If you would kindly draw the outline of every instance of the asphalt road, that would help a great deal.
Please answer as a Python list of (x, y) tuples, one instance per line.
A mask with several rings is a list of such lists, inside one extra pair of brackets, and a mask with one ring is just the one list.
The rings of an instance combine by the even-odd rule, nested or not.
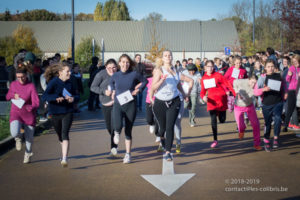
[[(7, 200), (23, 199), (21, 200), (70, 199), (78, 200), (87, 199), (114, 200), (112, 199), (125, 200), (139, 199), (146, 200), (169, 199), (264, 199), (300, 199), (300, 139), (295, 137), (294, 133), (290, 132), (282, 134), (280, 139), (281, 145), (278, 150), (268, 153), (264, 151), (257, 152), (253, 148), (253, 142), (251, 125), (247, 129), (244, 140), (239, 141), (233, 114), (227, 113), (227, 123), (218, 125), (219, 133), (219, 148), (211, 149), (212, 136), (209, 117), (204, 105), (197, 110), (197, 126), (191, 129), (185, 117), (182, 122), (183, 129), (182, 136), (182, 153), (178, 155), (174, 154), (174, 169), (176, 174), (194, 173), (196, 174), (169, 197), (144, 179), (140, 175), (157, 175), (162, 174), (162, 154), (156, 152), (157, 146), (154, 141), (155, 137), (150, 134), (144, 118), (145, 112), (139, 112), (133, 130), (132, 164), (123, 164), (122, 159), (124, 155), (124, 133), (122, 133), (119, 148), (119, 157), (114, 159), (108, 158), (109, 148), (109, 136), (107, 132), (101, 111), (92, 112), (84, 111), (76, 116), (70, 134), (71, 141), (69, 167), (63, 169), (60, 164), (60, 146), (56, 136), (52, 131), (48, 134), (35, 137), (33, 149), (34, 155), (30, 164), (23, 164), (24, 144), (22, 151), (18, 152), (14, 149), (0, 157), (0, 199)], [(263, 123), (261, 123), (261, 135), (263, 135)], [(259, 113), (260, 121), (264, 121)]]

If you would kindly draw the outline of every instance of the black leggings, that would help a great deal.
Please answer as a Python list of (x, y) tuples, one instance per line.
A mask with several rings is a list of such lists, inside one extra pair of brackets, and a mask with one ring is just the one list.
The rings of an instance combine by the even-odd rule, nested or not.
[(159, 127), (158, 132), (158, 136), (163, 137), (165, 137), (164, 136), (166, 132), (166, 138), (165, 147), (166, 151), (171, 151), (172, 146), (174, 137), (174, 127), (180, 108), (181, 103), (179, 97), (177, 97), (170, 101), (162, 101), (156, 98), (155, 101), (153, 108), (153, 111)]
[(155, 134), (156, 135), (158, 135), (158, 127), (157, 120), (155, 120), (155, 117), (153, 112), (153, 108), (152, 104), (146, 103), (146, 120), (148, 125), (155, 125), (155, 130), (154, 128)]
[(292, 91), (288, 91), (287, 105), (286, 115), (285, 116), (284, 127), (287, 128), (290, 121), (292, 115), (296, 107), (296, 102), (297, 98), (296, 95), (296, 91), (294, 90), (290, 90)]
[(111, 148), (116, 148), (119, 146), (115, 144), (113, 140), (114, 136), (113, 121), (112, 114), (113, 106), (102, 106), (102, 110), (106, 124), (106, 128), (108, 131), (111, 137)]
[(73, 113), (68, 113), (64, 114), (56, 114), (52, 115), (52, 123), (55, 130), (58, 136), (59, 141), (61, 142), (64, 140), (69, 140), (69, 131), (71, 127), (73, 119)]
[(226, 120), (226, 111), (219, 111), (215, 110), (211, 110), (209, 111), (211, 119), (211, 123), (213, 134), (214, 140), (217, 140), (217, 116), (218, 116), (220, 123), (224, 123)]
[(113, 107), (113, 126), (115, 131), (119, 133), (121, 133), (123, 125), (123, 118), (125, 118), (125, 136), (127, 140), (131, 140), (132, 138), (132, 129), (136, 116), (136, 101), (134, 100), (121, 106), (119, 103), (120, 102), (115, 101)]

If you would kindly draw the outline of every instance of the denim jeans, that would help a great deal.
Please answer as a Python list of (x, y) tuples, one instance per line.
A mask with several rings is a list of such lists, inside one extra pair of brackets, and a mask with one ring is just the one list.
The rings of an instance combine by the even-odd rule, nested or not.
[(273, 118), (274, 120), (274, 136), (275, 136), (279, 137), (281, 126), (281, 118), (283, 107), (283, 102), (279, 102), (279, 103), (271, 105), (264, 105), (262, 106), (262, 110), (265, 122), (265, 125), (264, 138), (268, 139), (270, 138), (271, 126)]
[[(198, 98), (197, 94), (191, 94), (190, 97), (191, 108), (189, 110), (189, 122), (191, 125), (195, 125), (195, 112), (197, 104), (197, 96)], [(186, 102), (184, 102), (184, 108), (186, 109), (188, 107), (188, 103)]]

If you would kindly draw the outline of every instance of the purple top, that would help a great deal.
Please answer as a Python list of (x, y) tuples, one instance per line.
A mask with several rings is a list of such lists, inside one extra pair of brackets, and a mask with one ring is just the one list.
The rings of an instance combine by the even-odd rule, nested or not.
[(9, 90), (6, 96), (7, 101), (14, 99), (14, 95), (17, 93), (25, 102), (22, 108), (20, 109), (15, 105), (12, 102), (11, 106), (10, 117), (10, 122), (17, 120), (27, 125), (35, 126), (36, 120), (36, 110), (39, 106), (39, 99), (34, 84), (30, 82), (25, 83), (24, 85), (19, 82), (19, 81), (15, 81), (11, 83)]
[(286, 80), (288, 83), (289, 81), (289, 86), (288, 90), (296, 90), (299, 76), (300, 71), (300, 67), (297, 68), (297, 71), (295, 66), (291, 66), (289, 69), (289, 71), (291, 71), (293, 73), (292, 76), (289, 76), (287, 73)]

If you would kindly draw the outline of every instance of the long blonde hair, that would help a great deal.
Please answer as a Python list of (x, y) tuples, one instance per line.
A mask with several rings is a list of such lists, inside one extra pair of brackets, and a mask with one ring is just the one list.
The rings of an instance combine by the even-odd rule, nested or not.
[(56, 76), (59, 76), (59, 71), (62, 71), (65, 67), (69, 67), (70, 66), (66, 65), (60, 63), (56, 63), (48, 67), (47, 68), (44, 75), (46, 79), (47, 83), (48, 82), (53, 78)]

